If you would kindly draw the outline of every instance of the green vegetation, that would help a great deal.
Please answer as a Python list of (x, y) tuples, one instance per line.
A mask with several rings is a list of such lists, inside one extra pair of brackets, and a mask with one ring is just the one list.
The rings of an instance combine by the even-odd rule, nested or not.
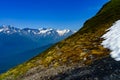
[(76, 33), (68, 38), (56, 44), (50, 48), (46, 51), (30, 60), (29, 61), (14, 68), (5, 73), (0, 76), (0, 80), (8, 79), (15, 80), (20, 77), (24, 75), (30, 69), (31, 69), (40, 65), (44, 65), (42, 66), (47, 67), (51, 66), (56, 67), (64, 65), (70, 66), (75, 64), (76, 63), (82, 64), (82, 66), (85, 66), (90, 64), (95, 60), (100, 59), (108, 55), (110, 51), (107, 49), (103, 48), (103, 46), (99, 44), (102, 42), (101, 36), (105, 33), (105, 30), (109, 28), (114, 22), (120, 19), (120, 0), (111, 0), (109, 3), (105, 4), (101, 10), (92, 18), (86, 21), (82, 29), (81, 29)]

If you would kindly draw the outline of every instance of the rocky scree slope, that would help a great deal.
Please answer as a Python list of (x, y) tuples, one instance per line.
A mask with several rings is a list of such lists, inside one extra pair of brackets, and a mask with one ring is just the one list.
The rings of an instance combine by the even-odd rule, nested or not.
[(120, 80), (120, 62), (118, 61), (116, 61), (110, 57), (110, 50), (103, 47), (101, 44), (103, 40), (101, 37), (101, 36), (105, 34), (107, 29), (112, 26), (114, 22), (120, 19), (120, 0), (111, 0), (111, 1), (104, 5), (102, 9), (92, 18), (86, 21), (82, 29), (81, 29), (76, 33), (68, 38), (56, 44), (41, 54), (35, 57), (27, 62), (16, 67), (1, 75), (0, 78), (2, 80)]

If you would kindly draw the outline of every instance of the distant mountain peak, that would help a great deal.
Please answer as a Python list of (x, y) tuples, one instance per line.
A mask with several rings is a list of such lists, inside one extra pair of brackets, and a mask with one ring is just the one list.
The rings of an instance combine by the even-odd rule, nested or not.
[(65, 29), (63, 30), (57, 30), (58, 34), (61, 36), (67, 33), (72, 32), (71, 30)]
[(12, 34), (20, 31), (20, 29), (18, 28), (16, 28), (10, 25), (3, 25), (1, 26), (0, 27), (0, 33)]

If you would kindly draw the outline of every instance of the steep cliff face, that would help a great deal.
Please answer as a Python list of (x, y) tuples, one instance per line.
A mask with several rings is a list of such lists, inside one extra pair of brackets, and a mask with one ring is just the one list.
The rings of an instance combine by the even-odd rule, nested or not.
[(106, 30), (112, 26), (116, 21), (120, 19), (120, 0), (111, 0), (111, 1), (104, 5), (102, 9), (92, 18), (85, 22), (85, 23), (82, 29), (81, 29), (76, 33), (68, 38), (56, 44), (50, 48), (46, 51), (32, 59), (27, 62), (16, 67), (1, 75), (0, 78), (0, 79), (7, 80), (120, 80), (120, 62), (118, 61), (116, 61), (110, 57), (110, 52), (112, 52), (108, 49), (103, 47), (101, 44), (104, 39), (100, 38), (106, 33)]

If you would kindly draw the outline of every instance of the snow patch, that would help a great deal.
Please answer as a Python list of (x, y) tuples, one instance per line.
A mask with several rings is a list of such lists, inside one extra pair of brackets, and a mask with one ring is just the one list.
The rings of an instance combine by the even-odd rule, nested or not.
[(108, 29), (107, 30), (108, 32), (101, 37), (105, 39), (101, 44), (106, 48), (110, 49), (111, 51), (110, 55), (112, 55), (110, 56), (116, 60), (116, 61), (120, 61), (120, 20), (116, 21), (113, 25), (114, 26), (112, 26)]

